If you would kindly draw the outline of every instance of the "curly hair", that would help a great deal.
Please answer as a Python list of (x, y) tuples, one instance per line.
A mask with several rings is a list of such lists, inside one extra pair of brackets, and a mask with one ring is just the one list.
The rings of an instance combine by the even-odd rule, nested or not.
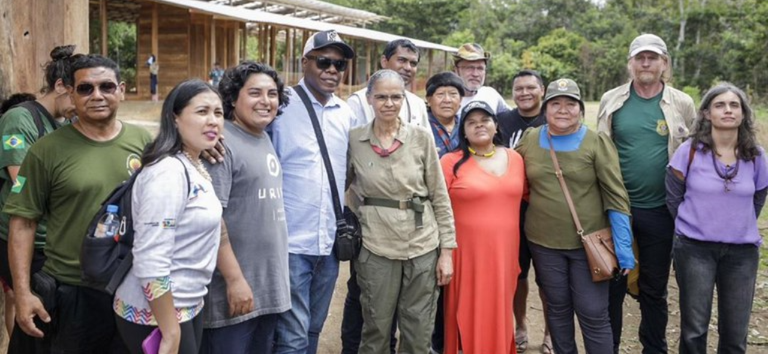
[(755, 123), (752, 110), (747, 97), (743, 90), (728, 82), (721, 82), (708, 90), (703, 97), (690, 136), (692, 140), (692, 146), (697, 147), (701, 144), (703, 146), (702, 151), (706, 152), (712, 150), (714, 146), (712, 135), (712, 123), (706, 116), (711, 108), (711, 104), (716, 97), (728, 92), (734, 93), (740, 100), (743, 119), (741, 124), (738, 128), (737, 149), (737, 157), (742, 160), (749, 161), (760, 155), (755, 130)]
[(278, 98), (278, 107), (277, 116), (282, 115), (282, 109), (289, 104), (289, 99), (283, 83), (276, 70), (266, 64), (260, 63), (253, 61), (243, 61), (238, 65), (227, 69), (218, 85), (218, 90), (222, 98), (225, 119), (230, 120), (234, 120), (234, 104), (241, 90), (251, 75), (256, 74), (264, 74), (273, 79), (277, 87), (279, 93)]

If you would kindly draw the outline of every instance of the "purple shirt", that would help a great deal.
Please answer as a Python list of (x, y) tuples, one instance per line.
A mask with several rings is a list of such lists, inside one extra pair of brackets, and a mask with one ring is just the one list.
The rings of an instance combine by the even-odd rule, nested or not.
[[(691, 140), (688, 140), (679, 147), (668, 165), (686, 175), (686, 191), (675, 221), (676, 233), (695, 240), (735, 244), (754, 244), (759, 246), (762, 242), (758, 229), (753, 200), (756, 191), (768, 187), (768, 165), (766, 165), (764, 149), (760, 148), (760, 154), (752, 161), (740, 161), (737, 174), (728, 185), (729, 192), (725, 190), (725, 180), (719, 176), (713, 163), (711, 150), (705, 153), (699, 148), (695, 151), (694, 159), (688, 169)], [(721, 161), (714, 160), (721, 172), (727, 168)]]

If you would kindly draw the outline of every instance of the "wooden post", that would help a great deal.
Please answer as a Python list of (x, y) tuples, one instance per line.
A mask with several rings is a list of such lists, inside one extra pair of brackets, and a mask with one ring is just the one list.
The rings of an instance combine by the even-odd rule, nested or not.
[(366, 80), (370, 79), (371, 73), (371, 65), (372, 57), (371, 59), (372, 52), (372, 48), (373, 44), (371, 40), (366, 40), (365, 47), (366, 47), (365, 74)]
[(270, 30), (269, 35), (270, 36), (269, 41), (270, 50), (269, 53), (269, 65), (273, 67), (273, 69), (276, 65), (276, 50), (277, 48), (276, 39), (278, 31), (276, 26), (272, 25), (274, 26), (270, 26)]
[(151, 48), (152, 54), (154, 54), (159, 63), (159, 52), (158, 54), (159, 48), (158, 41), (159, 36), (158, 21), (158, 3), (153, 3), (152, 15), (151, 42)]
[(433, 56), (434, 50), (430, 49), (428, 49), (428, 58), (427, 77), (428, 79), (432, 77), (433, 73), (432, 75)]
[(100, 0), (99, 3), (100, 33), (101, 31), (100, 46), (100, 51), (102, 56), (107, 56), (108, 48), (108, 24), (107, 9), (106, 0)]
[(232, 48), (231, 54), (233, 57), (233, 64), (236, 65), (240, 62), (241, 58), (240, 57), (241, 44), (240, 35), (241, 35), (239, 27), (238, 22), (234, 22), (232, 30), (233, 32), (233, 42), (234, 48)]
[(216, 22), (215, 18), (212, 18), (210, 24), (210, 45), (211, 57), (211, 61), (209, 69), (213, 67), (214, 63), (218, 62), (216, 47)]
[[(347, 97), (351, 96), (352, 92), (353, 76), (355, 69), (356, 65), (356, 60), (354, 57), (351, 61), (350, 65), (348, 65), (347, 72)], [(354, 49), (355, 40), (354, 39), (350, 39), (350, 47), (351, 45)]]

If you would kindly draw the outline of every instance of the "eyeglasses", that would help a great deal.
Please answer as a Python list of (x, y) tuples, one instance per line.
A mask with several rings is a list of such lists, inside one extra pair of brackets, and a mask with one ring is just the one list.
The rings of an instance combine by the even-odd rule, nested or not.
[(484, 72), (486, 71), (486, 67), (482, 66), (475, 66), (468, 65), (464, 66), (459, 66), (458, 68), (461, 70), (473, 72), (475, 71), (480, 72)]
[[(92, 95), (96, 87), (90, 83), (82, 83), (84, 84), (77, 85), (75, 90), (79, 96), (88, 96)], [(113, 82), (103, 82), (97, 85), (99, 90), (102, 94), (113, 94), (117, 89), (118, 85)]]
[(386, 102), (390, 100), (394, 103), (396, 104), (402, 102), (404, 98), (404, 95), (402, 94), (385, 95), (381, 94), (376, 94), (372, 96), (374, 97), (374, 99), (381, 104), (385, 104)]
[(348, 63), (345, 59), (335, 60), (325, 57), (321, 56), (317, 56), (307, 55), (306, 58), (310, 60), (315, 60), (316, 64), (319, 69), (324, 70), (328, 69), (332, 65), (339, 71), (345, 71), (347, 67)]

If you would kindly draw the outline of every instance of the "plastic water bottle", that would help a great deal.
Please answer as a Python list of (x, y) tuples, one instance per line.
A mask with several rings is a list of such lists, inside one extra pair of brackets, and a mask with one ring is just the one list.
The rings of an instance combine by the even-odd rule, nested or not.
[(107, 205), (107, 213), (100, 219), (95, 231), (94, 236), (98, 238), (105, 237), (110, 237), (114, 238), (118, 231), (120, 224), (119, 216), (117, 215), (118, 209), (118, 205)]

